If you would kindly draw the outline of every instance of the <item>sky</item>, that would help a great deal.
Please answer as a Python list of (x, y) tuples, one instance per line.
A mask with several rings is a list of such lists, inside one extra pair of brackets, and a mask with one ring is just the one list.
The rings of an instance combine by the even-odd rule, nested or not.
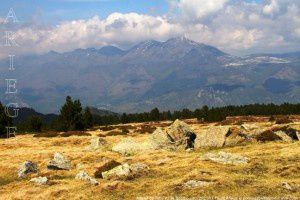
[[(175, 37), (184, 36), (197, 42), (214, 46), (228, 53), (239, 55), (244, 55), (254, 53), (280, 53), (296, 51), (300, 51), (300, 0), (294, 0), (21, 0), (1, 0), (0, 17), (0, 28), (3, 44), (5, 31), (9, 30), (14, 33), (14, 38), (19, 45), (13, 50), (17, 54), (42, 54), (50, 51), (65, 52), (80, 48), (99, 47), (107, 45), (114, 45), (124, 49), (143, 41), (152, 39), (162, 41)], [(19, 21), (17, 24), (5, 23), (5, 19), (10, 8), (12, 7)], [(5, 57), (9, 50), (1, 47), (0, 57)]]

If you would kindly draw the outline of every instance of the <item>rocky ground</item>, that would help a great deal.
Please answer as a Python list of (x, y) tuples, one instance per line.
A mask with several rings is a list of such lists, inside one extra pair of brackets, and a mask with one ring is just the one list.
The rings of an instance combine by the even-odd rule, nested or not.
[(83, 134), (74, 132), (66, 133), (48, 133), (32, 135), (19, 135), (15, 138), (5, 139), (0, 140), (0, 199), (127, 199), (177, 199), (217, 198), (266, 197), (292, 199), (300, 199), (300, 146), (299, 139), (300, 123), (297, 119), (278, 122), (269, 122), (261, 117), (243, 120), (228, 120), (218, 124), (214, 123), (208, 124), (190, 120), (183, 121), (121, 125), (105, 127), (97, 127), (93, 130)]

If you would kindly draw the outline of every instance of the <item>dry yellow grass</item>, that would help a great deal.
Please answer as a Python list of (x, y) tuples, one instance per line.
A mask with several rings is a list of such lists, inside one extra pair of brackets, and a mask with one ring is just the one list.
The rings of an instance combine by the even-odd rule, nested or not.
[[(271, 142), (267, 143), (255, 143), (231, 147), (223, 147), (222, 151), (241, 154), (250, 158), (250, 163), (238, 166), (220, 164), (208, 161), (200, 161), (200, 156), (207, 152), (216, 152), (221, 149), (202, 149), (191, 152), (173, 152), (162, 150), (153, 151), (128, 157), (109, 151), (85, 151), (85, 147), (89, 144), (91, 136), (72, 136), (68, 138), (35, 138), (30, 135), (23, 135), (15, 138), (0, 140), (0, 199), (18, 199), (22, 200), (31, 199), (99, 199), (103, 200), (124, 199), (136, 199), (140, 197), (263, 197), (282, 197), (298, 199), (300, 192), (299, 187), (294, 193), (285, 189), (280, 185), (285, 182), (300, 186), (300, 143)], [(122, 181), (111, 181), (99, 179), (99, 186), (92, 186), (73, 177), (81, 170), (75, 167), (80, 163), (82, 168), (92, 176), (95, 168), (104, 158), (111, 158), (123, 163), (132, 163), (141, 162), (149, 165), (150, 171), (132, 180)], [(73, 167), (71, 171), (63, 171), (47, 170), (47, 162), (53, 157), (54, 152), (59, 152), (71, 159)], [(17, 169), (26, 159), (37, 163), (39, 170), (38, 174), (32, 174), (27, 179), (21, 180), (17, 178)], [(218, 184), (201, 188), (191, 189), (182, 188), (182, 184), (190, 179), (214, 181)], [(28, 182), (30, 177), (47, 176), (50, 180), (49, 185), (39, 186)], [(115, 143), (128, 136), (119, 135), (104, 138), (111, 143)], [(206, 130), (206, 125), (193, 124), (192, 127), (199, 132)], [(132, 134), (138, 140), (143, 141), (148, 135)], [(258, 126), (265, 127), (272, 125), (268, 123), (262, 123)], [(91, 135), (96, 135), (100, 132), (94, 131)]]

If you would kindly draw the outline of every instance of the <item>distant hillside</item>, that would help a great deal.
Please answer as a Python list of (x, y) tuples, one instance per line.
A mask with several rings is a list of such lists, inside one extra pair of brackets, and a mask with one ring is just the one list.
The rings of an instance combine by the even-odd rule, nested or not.
[(117, 116), (120, 114), (107, 110), (100, 109), (93, 107), (89, 107), (91, 111), (92, 115), (105, 116), (109, 116), (114, 115), (112, 116)]
[(41, 117), (44, 123), (49, 124), (58, 116), (55, 114), (44, 114), (36, 112), (34, 109), (30, 108), (20, 108), (18, 115), (18, 117), (13, 119), (14, 124), (19, 124), (25, 121), (31, 117), (33, 116), (37, 116)]
[[(258, 54), (241, 57), (230, 55), (214, 47), (192, 41), (183, 37), (173, 38), (163, 42), (151, 40), (142, 42), (127, 50), (122, 50), (116, 47), (109, 46), (98, 49), (94, 48), (80, 49), (64, 53), (50, 52), (46, 54), (20, 57), (16, 58), (16, 70), (13, 77), (18, 79), (19, 100), (20, 105), (25, 104), (43, 113), (57, 113), (68, 95), (80, 100), (85, 105), (109, 105), (109, 110), (119, 113), (128, 112), (140, 112), (149, 111), (156, 107), (160, 110), (179, 110), (184, 108), (195, 109), (205, 105), (218, 107), (229, 105), (238, 105), (258, 103), (298, 103), (300, 99), (300, 53), (276, 54)], [(10, 77), (7, 67), (7, 60), (1, 60), (0, 65), (0, 80)], [(0, 96), (0, 101), (7, 103), (4, 92)], [(0, 83), (0, 88), (4, 91), (6, 86), (4, 81)]]

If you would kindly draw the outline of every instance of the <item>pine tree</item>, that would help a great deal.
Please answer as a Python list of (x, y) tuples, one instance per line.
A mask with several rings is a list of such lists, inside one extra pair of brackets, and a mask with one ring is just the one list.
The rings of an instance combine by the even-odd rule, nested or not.
[(160, 119), (160, 113), (158, 109), (159, 108), (155, 108), (150, 112), (150, 116), (151, 120), (155, 121), (159, 121)]
[(59, 117), (58, 122), (59, 123), (58, 128), (64, 131), (73, 130), (84, 130), (84, 125), (82, 111), (82, 107), (80, 101), (81, 100), (75, 100), (74, 103), (72, 99), (69, 95), (68, 97), (67, 95), (65, 104), (61, 108)]
[(84, 123), (85, 130), (86, 129), (91, 128), (93, 126), (94, 122), (93, 115), (92, 115), (89, 107), (86, 107), (84, 111), (83, 117)]
[(6, 137), (7, 133), (7, 131), (6, 127), (11, 126), (12, 126), (13, 122), (12, 124), (12, 119), (6, 115), (5, 110), (0, 101), (0, 137)]

